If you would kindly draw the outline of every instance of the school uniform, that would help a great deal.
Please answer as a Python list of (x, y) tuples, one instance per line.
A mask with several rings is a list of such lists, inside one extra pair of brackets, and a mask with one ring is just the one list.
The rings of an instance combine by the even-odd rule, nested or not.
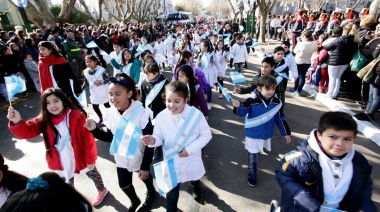
[[(152, 120), (162, 111), (166, 108), (166, 106), (164, 100), (162, 99), (162, 95), (165, 91), (165, 86), (169, 83), (166, 78), (162, 75), (159, 75), (157, 78), (151, 81), (144, 80), (142, 83), (141, 90), (141, 101), (144, 107), (149, 107), (153, 113), (152, 112), (151, 119)], [(152, 90), (155, 90), (155, 92), (151, 94)]]
[[(118, 54), (114, 51), (110, 53), (110, 56), (115, 59), (115, 60), (119, 65), (121, 62), (122, 58), (123, 54), (122, 56), (122, 52), (121, 50), (119, 54)], [(114, 67), (113, 66), (114, 73), (113, 71), (113, 76), (115, 76), (118, 72), (119, 74), (120, 70)]]
[[(202, 113), (201, 120), (190, 137), (185, 148), (189, 155), (188, 157), (179, 157), (178, 154), (174, 156), (176, 167), (181, 168), (177, 176), (178, 183), (198, 180), (206, 173), (202, 159), (201, 149), (211, 140), (212, 136), (210, 128)], [(164, 146), (175, 145), (175, 138), (178, 130), (192, 114), (189, 114), (191, 106), (185, 105), (183, 112), (176, 115), (172, 115), (167, 108), (157, 115), (156, 120), (156, 124), (152, 135), (155, 139), (155, 144), (148, 147), (154, 147), (163, 146), (164, 158), (166, 160), (170, 159), (165, 155), (168, 153)]]
[[(105, 69), (101, 66), (96, 66), (95, 70), (91, 70), (89, 67), (84, 70), (84, 74), (86, 78), (89, 82), (90, 98), (91, 103), (94, 104), (98, 105), (100, 104), (104, 104), (108, 102), (108, 82), (109, 74), (106, 69)], [(96, 81), (101, 81), (103, 84), (98, 86), (94, 85), (95, 80)]]
[(347, 154), (342, 158), (330, 158), (322, 151), (316, 135), (316, 129), (310, 133), (310, 138), (298, 145), (296, 149), (288, 153), (284, 156), (275, 172), (276, 178), (282, 190), (281, 211), (320, 211), (321, 206), (344, 211), (377, 211), (373, 201), (371, 200), (372, 190), (372, 182), (370, 175), (372, 167), (363, 155), (351, 148)]

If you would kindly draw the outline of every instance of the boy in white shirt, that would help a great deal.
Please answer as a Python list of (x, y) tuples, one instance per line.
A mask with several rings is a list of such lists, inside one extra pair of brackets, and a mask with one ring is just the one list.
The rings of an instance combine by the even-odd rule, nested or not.
[(242, 65), (246, 62), (244, 61), (248, 61), (248, 56), (247, 49), (244, 43), (244, 38), (242, 35), (238, 35), (236, 39), (236, 44), (233, 45), (231, 49), (231, 52), (233, 56), (233, 61), (235, 69), (235, 71), (241, 72), (242, 68)]

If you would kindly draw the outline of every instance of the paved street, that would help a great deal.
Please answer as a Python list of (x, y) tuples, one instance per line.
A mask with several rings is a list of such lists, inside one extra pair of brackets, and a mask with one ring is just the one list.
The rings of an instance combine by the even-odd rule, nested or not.
[[(260, 155), (258, 165), (258, 181), (256, 187), (249, 187), (246, 180), (248, 171), (247, 160), (247, 152), (244, 148), (244, 119), (236, 116), (232, 113), (232, 105), (224, 99), (218, 99), (217, 94), (214, 90), (212, 104), (213, 108), (210, 113), (209, 123), (213, 133), (213, 138), (204, 150), (204, 161), (206, 169), (206, 175), (201, 179), (203, 191), (203, 206), (194, 201), (191, 196), (191, 188), (189, 184), (182, 184), (179, 202), (179, 211), (268, 211), (272, 199), (280, 200), (280, 188), (275, 180), (274, 171), (277, 167), (280, 155), (292, 150), (301, 141), (307, 138), (311, 130), (317, 127), (317, 123), (320, 116), (329, 109), (323, 104), (304, 92), (300, 97), (296, 97), (287, 91), (286, 96), (285, 114), (292, 131), (292, 143), (287, 145), (276, 128), (272, 143), (272, 151), (265, 155)], [(48, 170), (44, 157), (45, 151), (41, 136), (27, 141), (13, 137), (7, 128), (6, 109), (1, 109), (0, 114), (0, 127), (0, 134), (2, 135), (0, 151), (10, 168), (29, 177), (34, 177), (43, 172)], [(126, 211), (130, 204), (128, 199), (118, 186), (116, 169), (113, 157), (109, 153), (109, 143), (97, 141), (98, 151), (97, 168), (102, 175), (106, 186), (111, 192), (104, 201), (95, 211), (103, 212), (120, 211)], [(372, 178), (374, 182), (373, 187), (373, 197), (376, 205), (380, 210), (380, 162), (379, 158), (380, 148), (374, 143), (359, 133), (355, 143), (355, 149), (364, 154), (373, 165)], [(21, 112), (22, 117), (26, 119), (31, 118), (38, 114), (39, 102), (39, 95), (31, 95), (27, 100), (13, 106)], [(95, 196), (96, 190), (94, 184), (84, 175), (75, 177), (75, 187), (90, 200)], [(249, 68), (242, 71), (249, 81), (259, 69), (260, 59), (250, 53)], [(134, 175), (134, 184), (140, 199), (144, 200), (146, 191), (143, 183)], [(157, 196), (152, 211), (165, 211), (165, 198)], [(233, 85), (227, 74), (224, 86), (233, 91)], [(356, 110), (357, 106), (353, 102), (342, 101), (349, 109)], [(232, 94), (233, 98), (242, 99), (250, 95), (238, 95)], [(270, 51), (279, 43), (275, 45), (264, 46)], [(94, 117), (95, 113), (89, 108), (89, 115)], [(380, 119), (380, 115), (376, 113), (375, 118)], [(288, 87), (293, 86), (292, 81)]]

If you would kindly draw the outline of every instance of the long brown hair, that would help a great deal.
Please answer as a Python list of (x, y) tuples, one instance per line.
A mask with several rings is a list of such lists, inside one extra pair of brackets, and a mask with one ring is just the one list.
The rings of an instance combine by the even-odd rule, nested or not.
[[(62, 101), (65, 111), (68, 107), (70, 109), (74, 109), (79, 110), (77, 106), (59, 89), (54, 88), (50, 88), (46, 90), (45, 90), (41, 96), (40, 107), (40, 125), (44, 140), (46, 149), (49, 154), (50, 152), (51, 147), (48, 141), (47, 130), (48, 127), (52, 128), (54, 133), (54, 137), (55, 143), (57, 142), (60, 136), (59, 132), (58, 131), (55, 127), (52, 121), (52, 116), (47, 109), (47, 97), (53, 95), (55, 96)], [(70, 130), (69, 126), (68, 127)]]
[[(46, 48), (52, 51), (51, 54), (55, 56), (56, 57), (63, 57), (57, 50), (53, 44), (51, 42), (47, 41), (42, 41), (38, 43), (38, 47), (40, 47), (41, 46)], [(42, 56), (41, 53), (40, 56)]]

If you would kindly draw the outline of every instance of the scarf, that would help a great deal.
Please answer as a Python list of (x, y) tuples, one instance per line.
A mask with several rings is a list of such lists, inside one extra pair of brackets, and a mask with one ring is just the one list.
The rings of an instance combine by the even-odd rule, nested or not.
[(66, 116), (69, 110), (69, 108), (66, 108), (64, 113), (60, 116), (59, 117), (53, 116), (51, 118), (52, 122), (54, 125), (58, 125)]
[(41, 84), (41, 93), (42, 93), (47, 89), (53, 87), (53, 81), (52, 77), (50, 73), (49, 66), (58, 64), (62, 64), (67, 63), (67, 62), (66, 58), (62, 57), (57, 57), (53, 55), (49, 55), (51, 56), (44, 57), (40, 57), (39, 63), (38, 64), (39, 76)]

